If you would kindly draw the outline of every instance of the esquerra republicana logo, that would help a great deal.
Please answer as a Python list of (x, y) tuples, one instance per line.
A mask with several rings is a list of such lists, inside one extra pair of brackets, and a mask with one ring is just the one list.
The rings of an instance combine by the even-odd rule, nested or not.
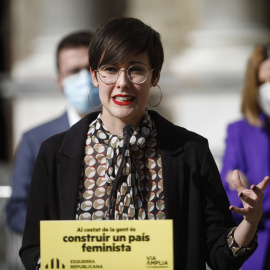
[(146, 260), (147, 260), (146, 264), (146, 268), (169, 268), (169, 265), (167, 260), (159, 260), (155, 258), (157, 257), (153, 256), (146, 256)]
[(50, 262), (50, 263), (45, 265), (45, 269), (65, 269), (65, 265), (61, 263), (59, 259), (57, 258), (52, 258)]

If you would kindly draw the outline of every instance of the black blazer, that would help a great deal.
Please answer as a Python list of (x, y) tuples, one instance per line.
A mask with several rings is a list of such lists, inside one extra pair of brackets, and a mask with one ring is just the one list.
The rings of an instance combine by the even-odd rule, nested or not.
[[(166, 219), (173, 219), (174, 227), (174, 257), (175, 269), (200, 270), (205, 268), (205, 262), (215, 269), (239, 269), (248, 256), (242, 256), (238, 258), (233, 257), (227, 247), (225, 238), (228, 231), (235, 223), (229, 210), (229, 203), (221, 182), (220, 175), (209, 148), (207, 140), (195, 133), (174, 125), (153, 111), (148, 111), (157, 128), (161, 151)], [(88, 115), (72, 127), (66, 132), (57, 135), (50, 138), (43, 143), (37, 158), (32, 180), (28, 204), (27, 214), (22, 246), (20, 250), (20, 256), (27, 270), (34, 270), (36, 261), (39, 256), (40, 249), (39, 220), (74, 220), (76, 213), (76, 204), (78, 185), (80, 177), (81, 163), (84, 157), (84, 151), (86, 136), (90, 123), (96, 119), (98, 113), (93, 113)]]

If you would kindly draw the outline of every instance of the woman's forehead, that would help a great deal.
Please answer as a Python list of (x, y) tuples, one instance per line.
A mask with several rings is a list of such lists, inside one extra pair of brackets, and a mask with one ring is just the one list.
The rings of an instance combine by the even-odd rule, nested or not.
[[(112, 61), (109, 64), (120, 65), (124, 65), (128, 64), (130, 65), (141, 64), (146, 66), (150, 65), (150, 61), (148, 53), (146, 51), (144, 52), (139, 52), (141, 53), (135, 52), (131, 52), (133, 53), (128, 54), (124, 57), (119, 59), (112, 59), (108, 61)], [(104, 60), (105, 60), (104, 58), (99, 62), (103, 64), (108, 64), (103, 61)]]

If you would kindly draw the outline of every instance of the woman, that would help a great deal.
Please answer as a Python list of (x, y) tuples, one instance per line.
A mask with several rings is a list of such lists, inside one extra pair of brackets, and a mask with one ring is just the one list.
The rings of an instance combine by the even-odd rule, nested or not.
[[(232, 183), (232, 170), (239, 169), (241, 176), (241, 180), (244, 186), (257, 185), (261, 177), (270, 173), (270, 158), (269, 154), (270, 148), (270, 120), (270, 44), (255, 46), (247, 64), (244, 87), (243, 86), (242, 97), (241, 111), (244, 117), (243, 119), (229, 125), (227, 131), (226, 148), (223, 160), (223, 167), (221, 171), (222, 180), (229, 199), (230, 203), (236, 206), (240, 206), (242, 202), (239, 202), (237, 191)], [(260, 223), (259, 230), (259, 248), (243, 267), (243, 269), (270, 269), (270, 251), (269, 247), (270, 239), (270, 196), (268, 191), (264, 199), (263, 217)], [(238, 222), (242, 221), (242, 216), (234, 215)]]
[[(174, 125), (155, 112), (146, 110), (150, 89), (157, 86), (163, 62), (163, 50), (159, 34), (139, 20), (132, 18), (120, 18), (110, 20), (99, 26), (90, 42), (89, 57), (90, 68), (94, 85), (99, 88), (100, 99), (102, 104), (102, 112), (88, 115), (66, 132), (50, 138), (41, 147), (32, 181), (27, 218), (22, 247), (20, 253), (23, 262), (27, 269), (34, 269), (39, 257), (40, 246), (39, 235), (39, 220), (105, 219), (108, 215), (114, 219), (174, 219), (174, 237), (175, 269), (205, 269), (205, 262), (216, 269), (238, 269), (256, 248), (256, 229), (261, 215), (263, 191), (269, 182), (267, 177), (251, 190), (243, 188), (236, 170), (234, 179), (244, 204), (244, 209), (231, 206), (231, 210), (244, 215), (245, 219), (237, 228), (229, 210), (229, 204), (220, 179), (219, 173), (209, 149), (207, 140), (196, 134)], [(123, 140), (123, 130), (126, 124), (132, 124), (134, 131), (129, 141)], [(124, 165), (123, 173), (116, 188), (117, 192), (110, 193), (122, 163)], [(113, 204), (108, 212), (108, 201)]]

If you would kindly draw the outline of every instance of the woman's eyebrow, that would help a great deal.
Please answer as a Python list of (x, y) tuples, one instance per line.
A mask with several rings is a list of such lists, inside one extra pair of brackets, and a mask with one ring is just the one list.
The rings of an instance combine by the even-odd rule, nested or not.
[(128, 63), (130, 64), (141, 64), (147, 66), (145, 63), (139, 60), (133, 60)]

